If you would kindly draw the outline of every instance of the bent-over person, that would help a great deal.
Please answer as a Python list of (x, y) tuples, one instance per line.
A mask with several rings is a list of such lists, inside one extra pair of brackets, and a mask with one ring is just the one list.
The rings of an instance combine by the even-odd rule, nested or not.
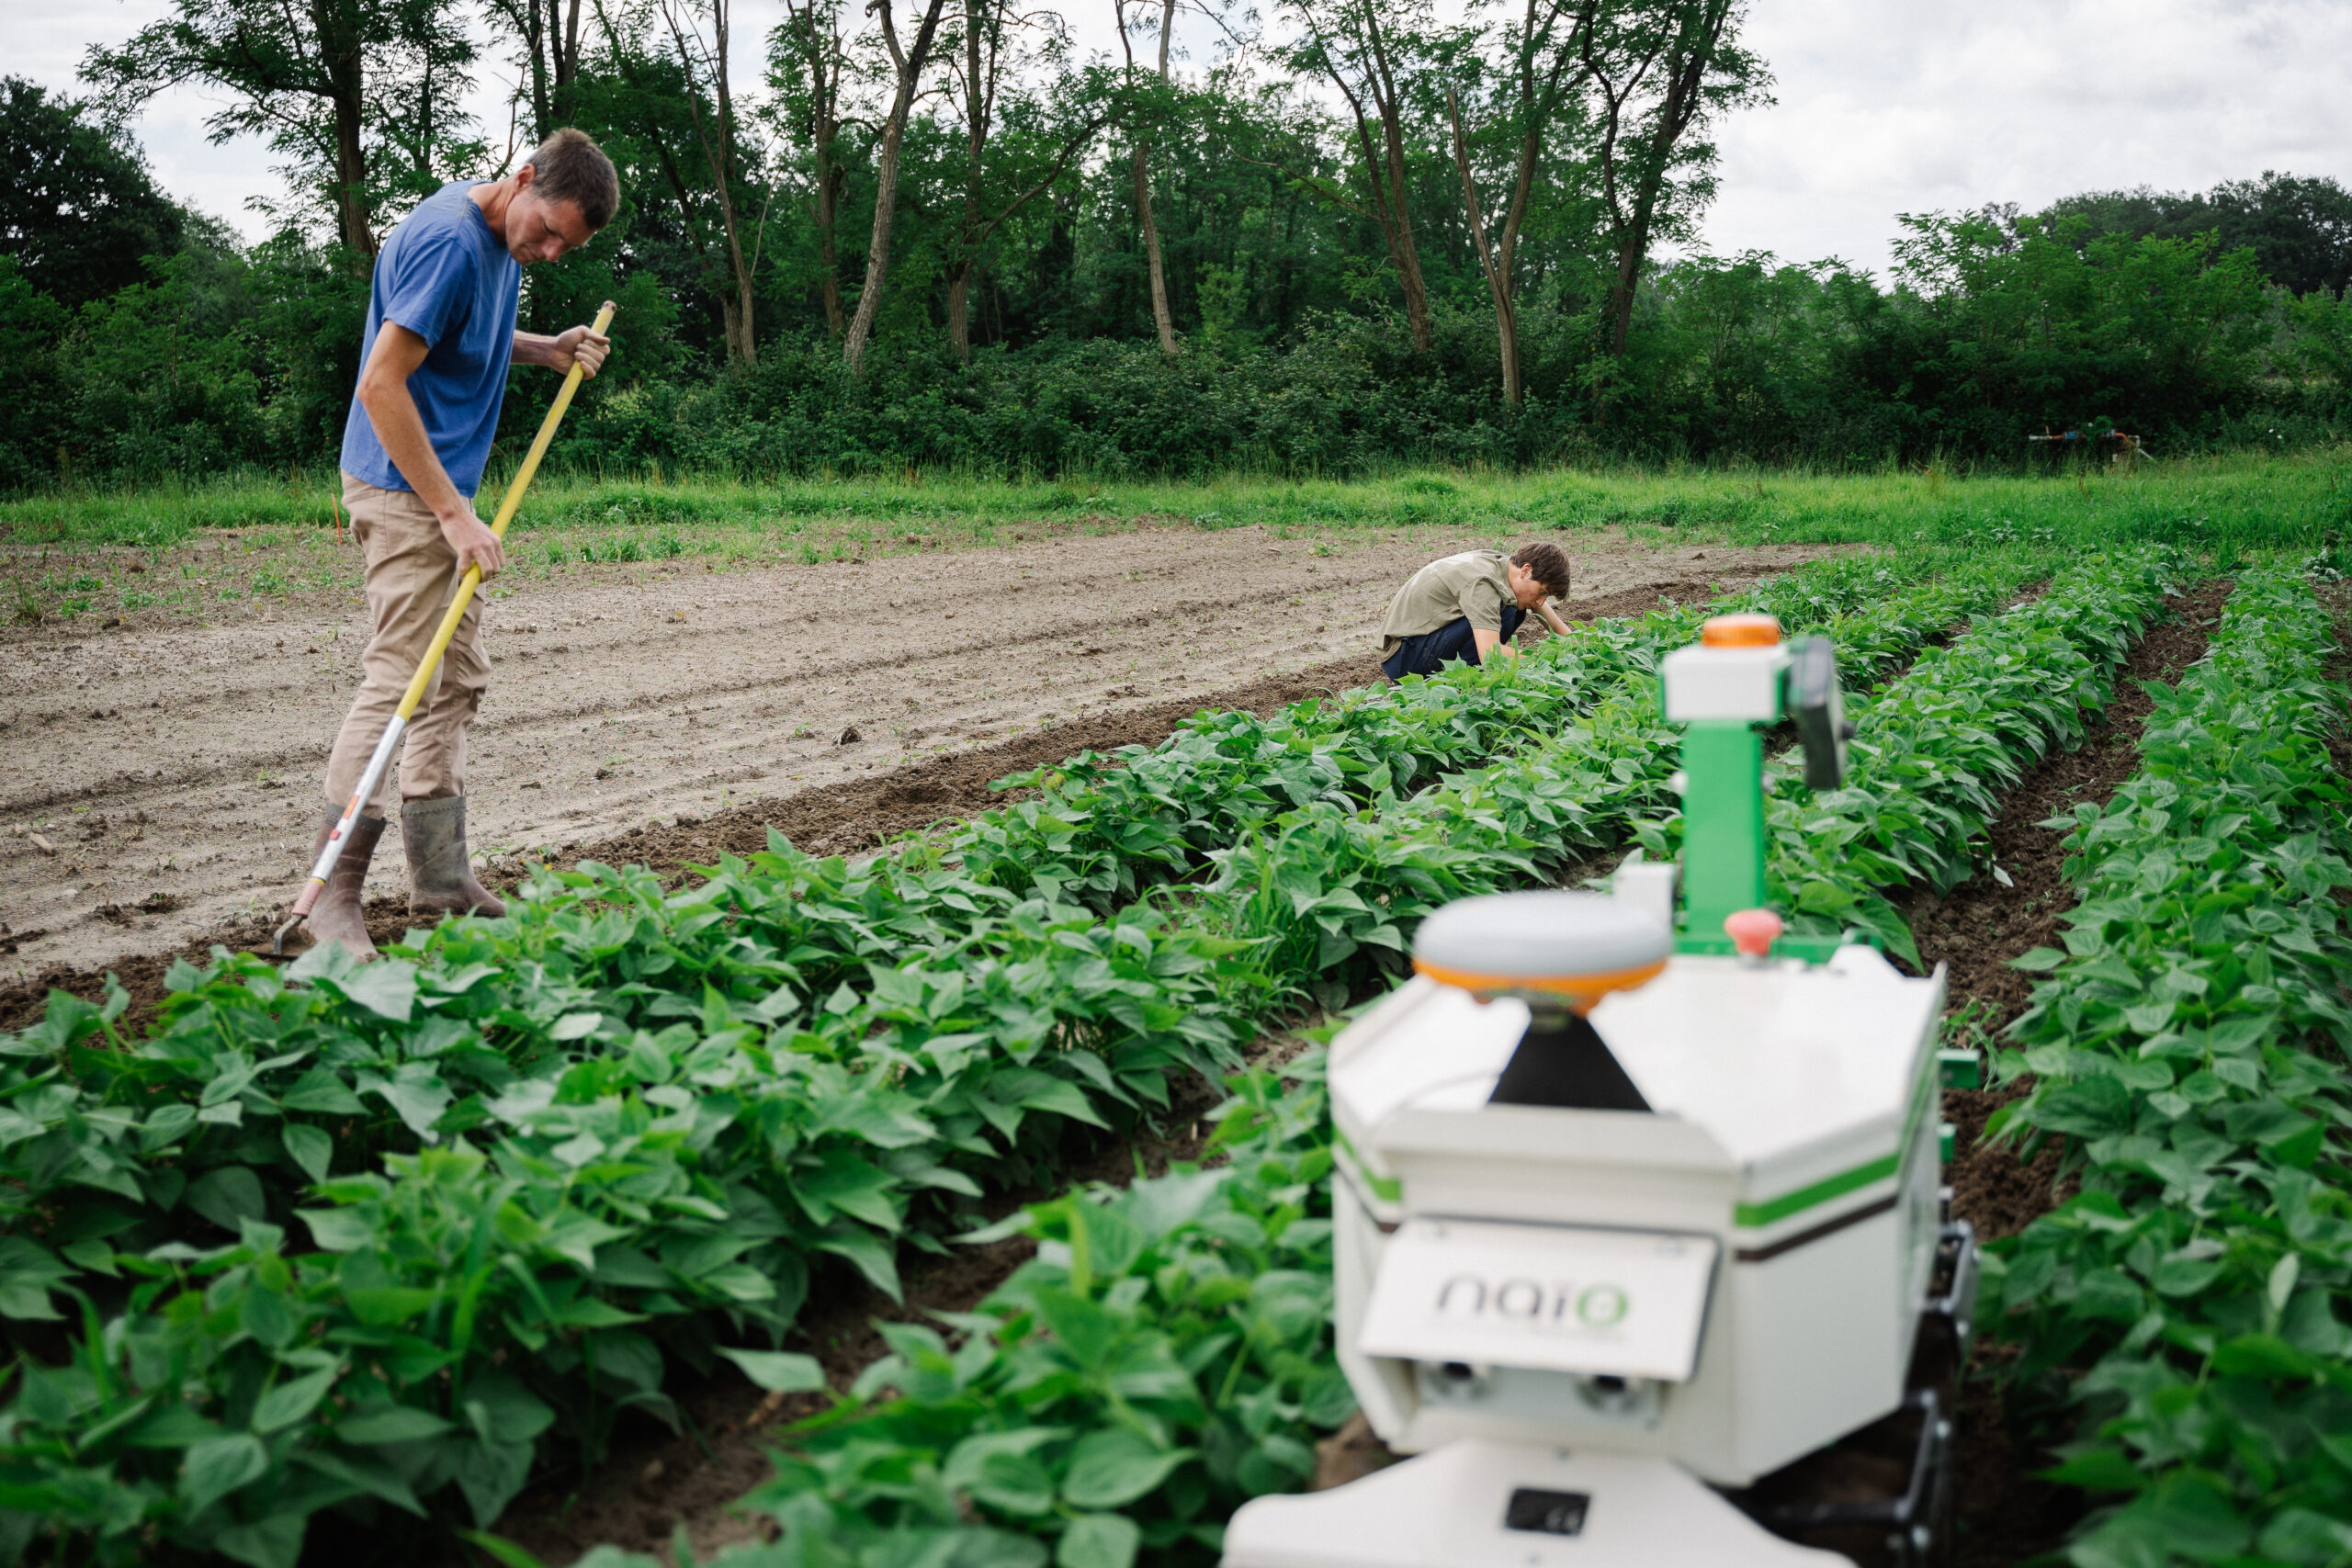
[[(516, 331), (521, 265), (553, 259), (585, 243), (612, 218), (620, 197), (613, 164), (583, 131), (557, 130), (514, 174), (493, 183), (452, 182), (424, 200), (391, 231), (375, 263), (359, 375), (341, 451), (343, 496), (365, 558), (365, 589), (372, 626), (360, 690), (333, 746), (323, 782), (327, 807), (314, 857), (348, 800), (469, 565), (487, 581), (503, 566), (503, 545), (472, 506), (494, 435), (511, 363), (596, 374), (609, 341), (584, 325), (552, 337)], [(471, 873), (466, 838), (467, 728), (489, 683), (481, 635), (484, 599), (474, 596), (403, 738), (397, 776), (412, 914), (504, 910)], [(374, 800), (366, 803), (308, 923), (316, 942), (338, 941), (361, 958), (374, 955), (362, 908), (362, 889), (396, 786), (388, 769)]]
[(1566, 636), (1568, 630), (1549, 602), (1567, 595), (1571, 579), (1566, 555), (1554, 544), (1539, 542), (1524, 545), (1507, 558), (1495, 550), (1471, 550), (1441, 558), (1420, 569), (1391, 598), (1382, 626), (1381, 665), (1392, 682), (1410, 674), (1430, 675), (1449, 660), (1480, 664), (1498, 648), (1506, 657), (1512, 653), (1511, 639), (1529, 613), (1539, 614), (1555, 633)]

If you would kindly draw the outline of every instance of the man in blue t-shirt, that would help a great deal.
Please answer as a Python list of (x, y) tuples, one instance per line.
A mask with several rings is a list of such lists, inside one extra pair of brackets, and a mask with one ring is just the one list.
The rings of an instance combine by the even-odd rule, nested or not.
[[(478, 565), (485, 581), (503, 566), (502, 543), (473, 510), (512, 362), (596, 374), (609, 341), (584, 325), (551, 337), (515, 331), (521, 265), (554, 258), (584, 243), (613, 217), (620, 194), (611, 162), (582, 131), (558, 130), (514, 174), (491, 184), (449, 184), (420, 204), (390, 235), (375, 264), (361, 368), (341, 451), (344, 498), (366, 558), (366, 590), (372, 623), (360, 690), (331, 751), (323, 784), (327, 804), (314, 860), (390, 722), (467, 567)], [(466, 729), (489, 682), (475, 596), (404, 736), (398, 776), (412, 913), (504, 909), (471, 874), (465, 836)], [(317, 942), (340, 941), (357, 956), (373, 956), (360, 897), (393, 792), (390, 770), (362, 814), (307, 925)]]

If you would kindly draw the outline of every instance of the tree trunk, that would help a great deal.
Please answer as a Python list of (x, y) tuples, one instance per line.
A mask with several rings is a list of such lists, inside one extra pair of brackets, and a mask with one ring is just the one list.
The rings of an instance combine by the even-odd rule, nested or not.
[(833, 168), (829, 148), (819, 152), (816, 201), (816, 220), (821, 272), (820, 289), (829, 332), (837, 344), (844, 337), (845, 317), (841, 288), (837, 235), (838, 207), (842, 174)]
[(947, 333), (951, 349), (961, 363), (968, 364), (970, 345), (968, 310), (969, 288), (974, 265), (968, 262), (950, 279), (946, 299)]
[(695, 83), (695, 66), (683, 29), (664, 7), (687, 79), (687, 100), (719, 206), (733, 295), (731, 305), (722, 296), (722, 310), (729, 363), (747, 367), (755, 363), (755, 298), (752, 269), (746, 258), (733, 189), (733, 113), (727, 63), (729, 38), (728, 0), (712, 0), (715, 43), (707, 59), (712, 76), (717, 132), (706, 124)]
[[(579, 74), (582, 17), (581, 0), (570, 0), (560, 51), (555, 58), (551, 113), (557, 124), (569, 123), (573, 114), (574, 87)], [(551, 13), (559, 0), (548, 0)]]
[(1508, 255), (1498, 254), (1491, 246), (1469, 159), (1468, 147), (1455, 93), (1449, 86), (1446, 96), (1456, 167), (1464, 197), (1466, 215), (1482, 271), (1488, 283), (1496, 314), (1503, 398), (1507, 405), (1516, 407), (1521, 400), (1521, 370), (1517, 350), (1515, 315)]
[(379, 248), (368, 221), (366, 193), (368, 168), (362, 135), (364, 125), (363, 42), (347, 16), (339, 16), (334, 0), (311, 0), (311, 17), (320, 44), (334, 117), (335, 145), (335, 191), (341, 242), (371, 263)]
[[(1133, 156), (1133, 184), (1147, 256), (1150, 294), (1156, 329), (1163, 354), (1172, 357), (1180, 352), (1169, 304), (1160, 239), (1152, 205), (1148, 170), (1148, 140), (1138, 140)], [(1159, 45), (1158, 72), (1163, 86), (1169, 82), (1170, 38), (1176, 0), (1163, 0)]]
[(728, 62), (729, 26), (728, 0), (712, 0), (715, 39), (712, 61), (717, 94), (715, 106), (718, 121), (718, 159), (714, 174), (721, 202), (739, 303), (740, 321), (733, 356), (747, 367), (756, 363), (754, 266), (746, 259), (732, 188), (736, 153), (735, 118)]
[(989, 108), (991, 96), (983, 71), (981, 28), (983, 0), (965, 0), (967, 164), (960, 239), (961, 258), (951, 277), (947, 299), (947, 330), (951, 348), (960, 363), (969, 365), (968, 284), (976, 263), (982, 222), (981, 199), (982, 164), (989, 130)]
[(855, 312), (849, 323), (844, 339), (844, 360), (854, 376), (861, 373), (863, 355), (874, 326), (888, 269), (900, 151), (905, 121), (904, 105), (912, 95), (902, 91), (894, 106), (876, 156), (876, 206), (869, 243), (867, 263)]
[(1622, 358), (1626, 351), (1640, 272), (1645, 256), (1648, 222), (1645, 213), (1640, 221), (1629, 228), (1620, 243), (1611, 291), (1611, 326), (1608, 350), (1611, 357)]
[(864, 354), (872, 333), (888, 276), (897, 187), (904, 130), (946, 0), (926, 0), (926, 9), (910, 48), (901, 48), (889, 0), (874, 0), (897, 75), (896, 90), (876, 159), (876, 205), (865, 276), (856, 310), (844, 335), (844, 362), (854, 377), (861, 373)]
[(361, 137), (362, 111), (356, 94), (348, 99), (338, 94), (334, 105), (337, 163), (336, 173), (340, 236), (345, 244), (371, 262), (379, 248), (369, 225), (366, 199), (367, 163)]
[(1417, 350), (1425, 354), (1433, 351), (1433, 336), (1427, 287), (1419, 263), (1410, 217), (1408, 189), (1401, 130), (1401, 107), (1393, 96), (1384, 96), (1380, 107), (1389, 170), (1388, 187), (1392, 212), (1390, 243), (1405, 296), (1409, 333)]
[[(1334, 28), (1361, 26), (1360, 85), (1351, 83), (1325, 29), (1303, 6), (1300, 11), (1316, 33), (1323, 71), (1345, 100), (1353, 118), (1370, 209), (1346, 206), (1372, 218), (1382, 231), (1405, 298), (1409, 332), (1416, 350), (1426, 355), (1434, 348), (1427, 292), (1410, 219), (1410, 199), (1402, 135), (1403, 106), (1381, 29), (1381, 0), (1348, 0)], [(1374, 144), (1373, 119), (1379, 121), (1379, 145)], [(1369, 114), (1363, 99), (1372, 99)]]
[(1613, 229), (1615, 272), (1611, 283), (1609, 354), (1621, 359), (1626, 351), (1638, 283), (1675, 147), (1705, 111), (1704, 89), (1709, 73), (1715, 69), (1734, 12), (1734, 0), (1696, 0), (1695, 11), (1683, 11), (1663, 50), (1667, 65), (1654, 125), (1634, 175), (1630, 208), (1619, 199), (1615, 132), (1623, 103), (1612, 100), (1609, 106), (1609, 125), (1602, 149), (1605, 197)]
[[(552, 128), (550, 86), (548, 24), (553, 18), (543, 15), (540, 0), (528, 0), (524, 32), (531, 81), (532, 128), (535, 139), (543, 141)], [(554, 2), (549, 0), (550, 12)]]
[(840, 282), (838, 236), (839, 210), (847, 172), (837, 160), (836, 146), (841, 129), (838, 115), (842, 67), (836, 12), (819, 0), (786, 0), (786, 24), (777, 36), (800, 55), (808, 75), (807, 113), (799, 125), (807, 136), (814, 164), (809, 210), (816, 233), (820, 266), (820, 289), (829, 332), (837, 343), (843, 338), (846, 323)]
[(1151, 306), (1159, 345), (1164, 355), (1173, 357), (1180, 352), (1170, 307), (1159, 236), (1154, 217), (1148, 167), (1148, 143), (1138, 141), (1132, 157), (1132, 180), (1147, 256)]
[(720, 303), (722, 313), (723, 337), (727, 346), (729, 364), (752, 364), (749, 344), (745, 343), (747, 321), (743, 305), (739, 298), (721, 297)]

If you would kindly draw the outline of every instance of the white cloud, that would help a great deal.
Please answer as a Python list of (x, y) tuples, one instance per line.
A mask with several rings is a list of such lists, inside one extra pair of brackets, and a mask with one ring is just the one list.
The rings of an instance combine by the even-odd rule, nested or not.
[(2015, 201), (2030, 209), (2082, 190), (2139, 186), (2193, 190), (2271, 169), (2352, 180), (2352, 108), (2344, 96), (2343, 44), (2352, 9), (2337, 0), (1756, 0), (1746, 36), (1777, 74), (1777, 106), (1743, 111), (1721, 130), (1722, 194), (1703, 226), (1706, 243), (1720, 254), (1762, 248), (1796, 261), (1835, 254), (1877, 269), (1887, 265), (1897, 213)]

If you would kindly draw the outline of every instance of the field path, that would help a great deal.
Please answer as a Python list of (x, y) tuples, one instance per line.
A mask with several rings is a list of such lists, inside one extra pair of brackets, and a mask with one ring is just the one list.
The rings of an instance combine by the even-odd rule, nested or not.
[[(1492, 539), (1432, 532), (1276, 539), (1262, 529), (1150, 528), (1019, 546), (714, 571), (692, 558), (592, 582), (523, 582), (484, 619), (495, 682), (473, 733), (471, 834), (477, 852), (561, 851), (684, 813), (700, 814), (876, 774), (1075, 719), (1210, 699), (1255, 682), (1360, 658), (1362, 682), (1377, 679), (1372, 631), (1393, 587), (1423, 560)], [(322, 805), (319, 770), (356, 684), (366, 620), (348, 600), (218, 626), (93, 629), (85, 622), (12, 630), (0, 645), (11, 675), (0, 698), (0, 981), (175, 947), (233, 919), (281, 907), (299, 884)], [(1617, 539), (1553, 536), (1569, 549), (1579, 600), (1660, 582), (1741, 581), (1826, 552), (1816, 547), (1640, 549)], [(388, 836), (368, 886), (371, 897), (401, 891), (403, 861)]]

